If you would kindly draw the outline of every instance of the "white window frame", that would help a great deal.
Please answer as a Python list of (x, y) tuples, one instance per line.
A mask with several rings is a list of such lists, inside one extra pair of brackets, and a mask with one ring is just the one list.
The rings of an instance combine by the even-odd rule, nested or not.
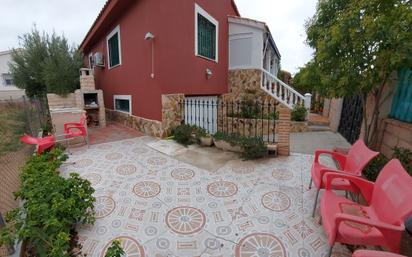
[[(219, 50), (218, 52), (219, 34), (219, 22), (197, 4), (195, 2), (195, 56), (196, 56), (210, 60), (215, 62), (218, 63), (218, 56)], [(215, 59), (211, 59), (207, 57), (203, 56), (198, 53), (198, 14), (202, 15), (205, 18), (209, 21), (216, 26), (216, 38)]]
[[(107, 56), (107, 60), (108, 68), (111, 69), (119, 66), (122, 64), (121, 43), (120, 25), (118, 25), (107, 35), (106, 40)], [(119, 55), (119, 64), (112, 66), (110, 66), (110, 61), (109, 44), (109, 39), (114, 36), (117, 32), (118, 33), (118, 37)]]
[[(113, 98), (113, 107), (115, 111), (128, 114), (131, 115), (132, 113), (132, 99), (131, 95), (114, 95)], [(116, 100), (129, 100), (129, 112), (126, 112), (121, 110), (117, 110), (116, 107)]]

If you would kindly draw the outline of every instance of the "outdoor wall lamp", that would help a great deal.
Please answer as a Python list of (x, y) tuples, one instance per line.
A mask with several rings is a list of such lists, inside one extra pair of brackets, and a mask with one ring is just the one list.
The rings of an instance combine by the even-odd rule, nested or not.
[(151, 32), (147, 32), (144, 38), (144, 39), (148, 41), (153, 41), (151, 42), (152, 46), (152, 52), (151, 56), (152, 66), (151, 77), (153, 80), (155, 76), (154, 73), (154, 42), (153, 42), (155, 37)]
[(211, 70), (208, 68), (206, 70), (206, 75), (207, 79), (210, 79), (211, 78), (213, 74)]

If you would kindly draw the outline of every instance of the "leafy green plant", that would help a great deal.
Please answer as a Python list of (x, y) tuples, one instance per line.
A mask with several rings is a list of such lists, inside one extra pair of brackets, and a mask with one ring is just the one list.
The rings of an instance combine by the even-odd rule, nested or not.
[(78, 174), (71, 173), (67, 179), (60, 176), (57, 170), (67, 158), (60, 149), (56, 148), (51, 151), (40, 156), (35, 156), (30, 159), (23, 168), (21, 176), (21, 187), (14, 195), (23, 202), (22, 206), (13, 210), (6, 215), (6, 226), (0, 230), (0, 245), (11, 246), (17, 240), (25, 240), (27, 243), (27, 249), (32, 255), (40, 257), (53, 257), (58, 256), (65, 257), (69, 256), (71, 238), (74, 225), (78, 223), (93, 224), (95, 219), (94, 216), (93, 205), (95, 198), (91, 195), (95, 192), (89, 181), (80, 178)]
[(194, 143), (194, 140), (192, 135), (194, 131), (194, 129), (191, 125), (185, 124), (183, 124), (176, 127), (172, 130), (172, 135), (173, 135), (175, 140), (179, 143), (186, 146)]
[(307, 112), (306, 108), (302, 105), (295, 105), (292, 110), (291, 113), (291, 120), (294, 121), (305, 121), (307, 113)]
[[(363, 172), (363, 174), (368, 180), (372, 181), (376, 181), (377, 178), (379, 174), (382, 169), (387, 163), (390, 160), (387, 158), (382, 154), (380, 154), (377, 158), (373, 159), (365, 168)], [(412, 153), (409, 149), (397, 147), (393, 148), (393, 153), (392, 158), (398, 159), (409, 174), (412, 176)]]
[(255, 137), (247, 138), (249, 137), (244, 137), (241, 142), (241, 146), (244, 151), (242, 154), (242, 157), (247, 160), (254, 159), (256, 159), (264, 157), (267, 153), (267, 148), (262, 138), (263, 137)]
[(267, 148), (264, 142), (262, 137), (248, 137), (235, 133), (230, 133), (230, 134), (222, 132), (218, 132), (213, 135), (215, 140), (219, 141), (220, 140), (225, 141), (233, 146), (240, 145), (243, 151), (241, 155), (245, 160), (256, 159), (263, 157), (267, 152)]
[(105, 257), (122, 257), (125, 253), (125, 252), (121, 246), (121, 244), (120, 240), (114, 240), (111, 245), (108, 249), (105, 255)]

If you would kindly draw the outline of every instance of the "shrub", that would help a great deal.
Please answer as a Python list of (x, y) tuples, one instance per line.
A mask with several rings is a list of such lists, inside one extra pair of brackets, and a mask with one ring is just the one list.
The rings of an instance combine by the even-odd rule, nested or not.
[(242, 154), (242, 157), (247, 160), (254, 159), (256, 159), (264, 157), (267, 153), (267, 148), (264, 142), (263, 141), (262, 137), (255, 137), (247, 138), (247, 137), (242, 139), (241, 146), (244, 151)]
[(256, 159), (263, 157), (267, 152), (267, 148), (264, 142), (262, 137), (246, 137), (239, 134), (235, 133), (228, 134), (223, 132), (218, 132), (213, 135), (215, 140), (222, 140), (227, 142), (233, 146), (237, 145), (241, 146), (243, 151), (242, 156), (245, 160)]
[[(363, 172), (363, 174), (368, 180), (372, 181), (376, 181), (377, 178), (380, 172), (389, 160), (390, 159), (386, 158), (383, 154), (380, 154), (377, 158), (373, 159), (365, 168)], [(394, 158), (399, 159), (403, 166), (410, 175), (412, 176), (412, 153), (409, 149), (397, 147), (393, 148), (393, 154), (392, 158)]]
[(172, 135), (173, 133), (174, 138), (177, 142), (186, 146), (192, 144), (194, 141), (192, 134), (194, 132), (194, 128), (190, 125), (184, 124), (178, 126), (172, 130)]
[(122, 257), (125, 253), (123, 249), (120, 244), (122, 243), (118, 240), (114, 240), (111, 245), (108, 249), (105, 255), (105, 257)]
[(95, 192), (89, 181), (80, 178), (78, 174), (72, 173), (67, 179), (60, 176), (57, 170), (67, 158), (60, 149), (56, 148), (50, 152), (40, 156), (35, 156), (30, 159), (23, 168), (21, 176), (21, 187), (14, 195), (23, 202), (22, 206), (13, 210), (6, 215), (6, 219), (7, 225), (1, 229), (0, 240), (0, 245), (11, 246), (17, 240), (25, 240), (27, 243), (27, 249), (33, 256), (44, 257), (53, 257), (58, 256), (65, 257), (69, 256), (72, 229), (76, 223), (94, 224), (94, 219), (93, 205), (95, 198), (91, 195)]
[(306, 108), (302, 105), (295, 105), (292, 111), (291, 112), (291, 120), (294, 121), (305, 121), (307, 113), (307, 112)]

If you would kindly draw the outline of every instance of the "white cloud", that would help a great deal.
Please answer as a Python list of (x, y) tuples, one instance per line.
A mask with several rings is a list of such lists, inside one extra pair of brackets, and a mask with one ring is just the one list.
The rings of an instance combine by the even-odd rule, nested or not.
[[(2, 14), (0, 25), (0, 51), (13, 48), (18, 46), (18, 36), (30, 31), (35, 22), (39, 30), (44, 30), (49, 33), (54, 31), (59, 34), (63, 33), (72, 43), (80, 44), (92, 24), (106, 1), (107, 0), (78, 0), (62, 1), (40, 0), (1, 0), (0, 3)], [(305, 39), (304, 22), (315, 13), (316, 0), (236, 0), (237, 5), (242, 16), (255, 19), (266, 22), (270, 28), (274, 38), (282, 55), (282, 68), (293, 73), (297, 71), (297, 68), (307, 62), (311, 57), (312, 50), (304, 43)]]

